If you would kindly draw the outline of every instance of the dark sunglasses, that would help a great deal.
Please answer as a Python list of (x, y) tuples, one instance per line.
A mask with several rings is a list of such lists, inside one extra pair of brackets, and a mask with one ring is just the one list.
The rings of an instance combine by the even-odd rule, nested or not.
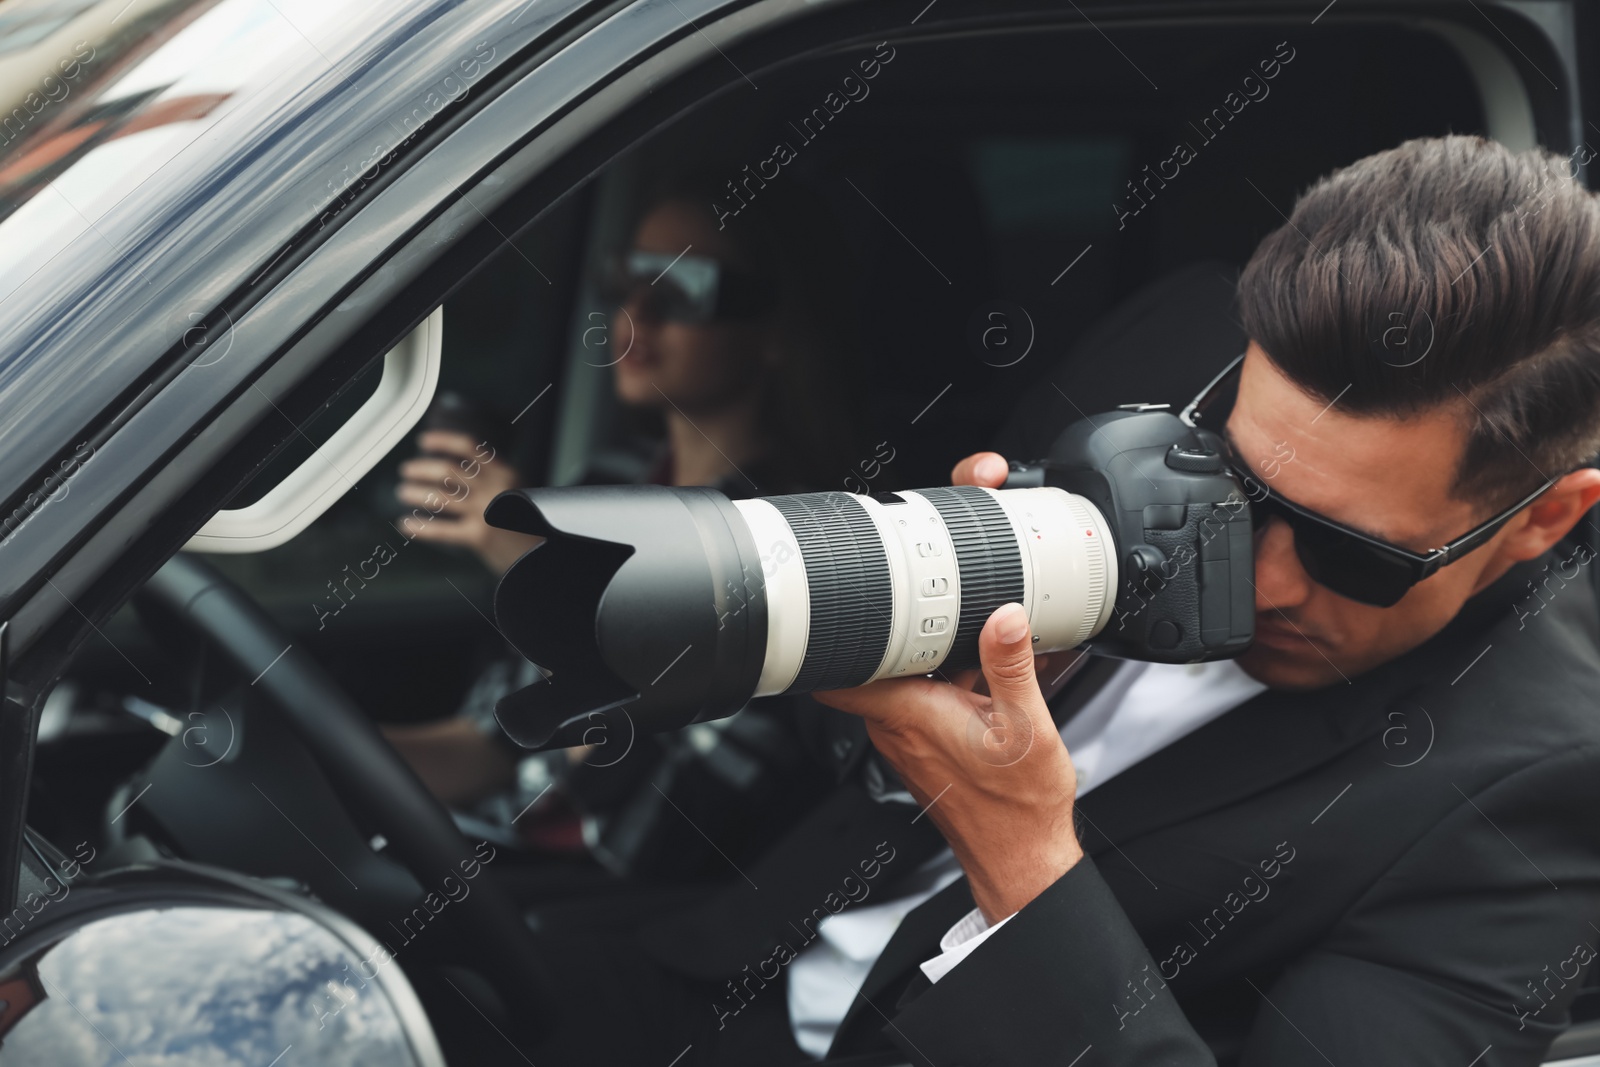
[(766, 313), (776, 302), (776, 287), (768, 280), (710, 257), (686, 252), (679, 256), (634, 250), (607, 257), (597, 283), (602, 299), (617, 307), (635, 301), (643, 315), (653, 320), (694, 324), (751, 319)]
[(1183, 422), (1208, 435), (1208, 442), (1218, 446), (1243, 486), (1250, 507), (1253, 528), (1260, 530), (1271, 517), (1279, 517), (1292, 529), (1297, 556), (1311, 579), (1340, 595), (1375, 607), (1393, 606), (1415, 585), (1488, 541), (1507, 522), (1551, 487), (1560, 477), (1552, 477), (1519, 502), (1446, 545), (1420, 553), (1380, 540), (1301, 506), (1272, 491), (1238, 455), (1225, 429), (1237, 395), (1239, 375), (1244, 356), (1239, 356), (1179, 414)]

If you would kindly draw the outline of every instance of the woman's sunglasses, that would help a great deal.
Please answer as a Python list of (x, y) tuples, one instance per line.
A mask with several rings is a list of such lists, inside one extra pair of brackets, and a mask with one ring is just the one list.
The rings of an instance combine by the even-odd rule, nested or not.
[(1498, 515), (1442, 547), (1419, 553), (1375, 538), (1302, 507), (1276, 493), (1240, 458), (1225, 428), (1237, 395), (1239, 376), (1244, 356), (1239, 356), (1180, 413), (1181, 420), (1197, 430), (1209, 432), (1241, 482), (1249, 502), (1253, 527), (1260, 530), (1270, 517), (1280, 518), (1292, 529), (1297, 556), (1311, 579), (1338, 594), (1368, 605), (1386, 607), (1394, 605), (1415, 585), (1488, 541), (1503, 525), (1547, 490), (1559, 477), (1552, 477), (1533, 492)]
[(597, 286), (603, 299), (616, 307), (635, 301), (642, 315), (653, 320), (697, 324), (757, 318), (776, 303), (776, 289), (769, 280), (703, 255), (687, 253), (678, 256), (634, 250), (609, 257), (604, 263)]

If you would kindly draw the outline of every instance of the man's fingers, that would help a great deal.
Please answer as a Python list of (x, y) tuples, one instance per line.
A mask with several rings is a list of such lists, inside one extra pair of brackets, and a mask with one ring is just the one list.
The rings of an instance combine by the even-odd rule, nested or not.
[(842, 711), (881, 723), (891, 720), (904, 710), (924, 706), (930, 692), (942, 684), (921, 677), (912, 679), (884, 679), (854, 688), (818, 691), (809, 694), (819, 702)]
[(953, 468), (951, 476), (952, 484), (998, 488), (1005, 480), (1009, 472), (1006, 460), (996, 452), (980, 452), (967, 457), (961, 461)]
[(863, 715), (881, 710), (887, 702), (882, 681), (858, 687), (844, 689), (815, 691), (810, 694), (812, 698), (826, 705), (851, 714)]
[(1035, 702), (1042, 706), (1043, 701), (1036, 678), (1030, 628), (1026, 611), (1019, 603), (1003, 605), (992, 613), (979, 635), (979, 653), (990, 694), (997, 703), (1021, 709)]
[(963, 690), (974, 691), (981, 680), (982, 676), (980, 669), (972, 668), (941, 675), (953, 685)]

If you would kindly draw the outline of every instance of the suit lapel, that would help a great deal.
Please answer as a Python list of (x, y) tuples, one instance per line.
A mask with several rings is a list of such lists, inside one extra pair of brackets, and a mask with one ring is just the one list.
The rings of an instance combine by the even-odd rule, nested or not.
[(1381, 727), (1391, 697), (1365, 686), (1341, 684), (1316, 691), (1266, 691), (1125, 770), (1077, 801), (1080, 842), (1092, 856), (1146, 833), (1228, 805), (1300, 775), (1349, 749)]
[(1541, 560), (1522, 563), (1467, 602), (1455, 619), (1435, 636), (1409, 652), (1349, 680), (1312, 690), (1267, 690), (1122, 772), (1078, 801), (1080, 840), (1092, 856), (1141, 835), (1240, 801), (1330, 761), (1381, 730), (1394, 703), (1428, 683), (1455, 675), (1475, 653), (1471, 639), (1507, 611)]

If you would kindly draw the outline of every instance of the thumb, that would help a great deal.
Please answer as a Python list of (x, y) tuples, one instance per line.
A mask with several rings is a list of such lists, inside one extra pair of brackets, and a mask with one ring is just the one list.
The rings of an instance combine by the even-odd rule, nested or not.
[(979, 656), (991, 696), (997, 704), (1020, 710), (1043, 702), (1035, 674), (1031, 635), (1027, 613), (1020, 603), (1008, 603), (994, 610), (979, 635)]

